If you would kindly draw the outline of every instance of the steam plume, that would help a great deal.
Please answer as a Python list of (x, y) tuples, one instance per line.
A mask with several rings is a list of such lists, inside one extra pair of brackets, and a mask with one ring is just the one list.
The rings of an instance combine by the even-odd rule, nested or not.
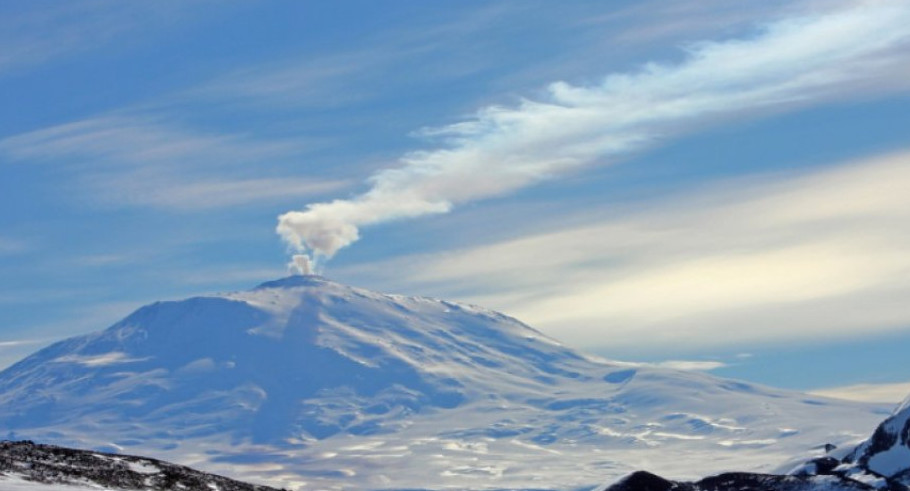
[(292, 261), (288, 264), (288, 268), (292, 268), (301, 274), (306, 275), (315, 274), (315, 266), (312, 259), (308, 256), (303, 254), (296, 254), (292, 256)]
[(522, 100), (516, 107), (491, 106), (480, 110), (473, 119), (437, 129), (422, 130), (424, 136), (443, 140), (437, 149), (405, 154), (396, 167), (377, 172), (370, 180), (371, 189), (351, 199), (311, 204), (302, 211), (291, 211), (280, 216), (277, 231), (297, 253), (307, 255), (306, 268), (311, 268), (359, 239), (359, 227), (395, 220), (447, 212), (460, 203), (502, 195), (592, 163), (609, 164), (633, 151), (699, 126), (764, 112), (790, 109), (835, 98), (862, 97), (877, 91), (906, 89), (910, 82), (910, 2), (858, 1), (841, 10), (786, 19), (765, 26), (759, 35), (749, 39), (702, 43), (689, 48), (685, 60), (675, 65), (649, 64), (634, 73), (608, 75), (600, 85), (584, 87), (561, 82), (552, 83), (543, 101)]

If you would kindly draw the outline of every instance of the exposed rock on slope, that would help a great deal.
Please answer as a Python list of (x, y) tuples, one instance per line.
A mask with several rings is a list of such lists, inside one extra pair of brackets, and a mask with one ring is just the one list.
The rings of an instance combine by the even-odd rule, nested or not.
[(0, 372), (0, 430), (36, 441), (154, 456), (257, 482), (304, 489), (459, 488), (560, 488), (584, 486), (641, 467), (662, 450), (679, 456), (659, 463), (655, 471), (700, 475), (734, 467), (743, 460), (774, 462), (823, 441), (839, 444), (867, 433), (882, 417), (877, 406), (826, 399), (687, 372), (595, 359), (574, 351), (510, 317), (478, 307), (433, 299), (382, 294), (341, 285), (316, 276), (295, 276), (261, 285), (253, 290), (156, 303), (140, 309), (104, 331), (60, 341)]
[(872, 436), (848, 455), (845, 461), (879, 475), (884, 476), (910, 486), (910, 396), (895, 410), (893, 415), (878, 426)]
[(45, 488), (64, 489), (55, 485), (102, 486), (108, 490), (182, 491), (279, 491), (272, 487), (250, 484), (194, 470), (190, 468), (152, 459), (133, 456), (108, 454), (34, 443), (29, 441), (0, 441), (0, 489), (10, 489), (14, 482), (34, 483), (36, 491)]
[(831, 476), (800, 476), (745, 473), (726, 473), (710, 477), (694, 482), (685, 482), (671, 481), (644, 471), (638, 471), (624, 478), (615, 484), (602, 489), (609, 491), (870, 491), (876, 489), (870, 485), (847, 479)]
[[(878, 426), (870, 438), (851, 450), (842, 459), (831, 454), (812, 459), (798, 466), (786, 475), (774, 475), (747, 473), (728, 473), (706, 478), (696, 482), (669, 481), (659, 476), (643, 471), (633, 473), (612, 485), (600, 487), (598, 491), (714, 491), (750, 490), (759, 491), (815, 491), (870, 490), (906, 491), (910, 488), (910, 397), (893, 412), (893, 414)], [(826, 446), (828, 450), (834, 450), (833, 446)]]

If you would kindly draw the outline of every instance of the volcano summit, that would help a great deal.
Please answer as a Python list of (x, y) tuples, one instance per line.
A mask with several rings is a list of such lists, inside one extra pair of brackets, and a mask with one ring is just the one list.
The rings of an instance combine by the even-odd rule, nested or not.
[(592, 485), (643, 467), (677, 479), (730, 469), (754, 469), (757, 462), (771, 465), (825, 443), (840, 444), (868, 433), (887, 412), (878, 406), (826, 399), (688, 372), (603, 360), (581, 354), (510, 317), (479, 307), (427, 298), (380, 294), (339, 284), (317, 276), (294, 276), (262, 284), (252, 290), (146, 305), (104, 331), (67, 339), (39, 351), (0, 373), (0, 423), (18, 439), (147, 455), (278, 487), (321, 489), (565, 488)]

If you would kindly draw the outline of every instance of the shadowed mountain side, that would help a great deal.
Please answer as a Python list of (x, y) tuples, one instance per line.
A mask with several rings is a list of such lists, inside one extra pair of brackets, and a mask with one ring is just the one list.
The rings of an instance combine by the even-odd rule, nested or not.
[(684, 457), (664, 464), (709, 473), (735, 455), (790, 455), (823, 442), (841, 443), (869, 431), (882, 417), (879, 406), (826, 399), (688, 372), (604, 360), (582, 355), (508, 316), (478, 307), (435, 299), (382, 294), (343, 285), (315, 276), (295, 276), (263, 284), (253, 290), (156, 303), (142, 308), (104, 331), (60, 341), (0, 372), (0, 423), (16, 438), (148, 455), (179, 461), (250, 480), (324, 489), (376, 489), (417, 487), (540, 488), (540, 475), (561, 487), (589, 485), (603, 479), (604, 471), (624, 473), (656, 449), (673, 450)]

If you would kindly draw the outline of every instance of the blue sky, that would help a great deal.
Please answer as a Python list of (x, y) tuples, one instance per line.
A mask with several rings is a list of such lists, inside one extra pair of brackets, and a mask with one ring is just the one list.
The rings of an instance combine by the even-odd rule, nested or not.
[(428, 295), (478, 303), (511, 314), (584, 351), (625, 360), (690, 362), (719, 374), (801, 389), (910, 382), (910, 362), (897, 347), (910, 345), (910, 27), (910, 5), (903, 1), (828, 0), (737, 2), (702, 0), (675, 2), (440, 2), (297, 1), (9, 2), (0, 6), (0, 272), (0, 364), (5, 365), (55, 339), (104, 328), (144, 303), (215, 291), (242, 289), (285, 274), (292, 253), (315, 259), (329, 278), (382, 291)]

